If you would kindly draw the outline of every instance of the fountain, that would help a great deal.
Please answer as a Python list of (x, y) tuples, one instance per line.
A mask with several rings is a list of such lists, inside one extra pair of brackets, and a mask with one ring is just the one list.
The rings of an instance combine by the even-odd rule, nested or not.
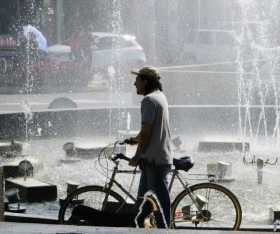
[[(225, 183), (239, 197), (244, 213), (244, 224), (262, 225), (268, 223), (267, 213), (272, 206), (275, 221), (278, 217), (274, 206), (278, 201), (279, 185), (275, 178), (279, 177), (277, 160), (279, 153), (279, 88), (277, 82), (277, 58), (279, 54), (279, 48), (273, 45), (268, 34), (277, 18), (278, 2), (274, 0), (269, 4), (262, 5), (262, 1), (241, 0), (233, 3), (224, 2), (222, 12), (232, 12), (226, 27), (218, 10), (208, 12), (194, 3), (187, 3), (183, 1), (166, 1), (162, 4), (152, 0), (143, 2), (131, 1), (124, 3), (114, 0), (109, 7), (102, 1), (103, 7), (98, 13), (99, 17), (92, 18), (79, 16), (82, 22), (92, 22), (95, 31), (108, 31), (118, 34), (128, 33), (135, 34), (138, 40), (144, 48), (148, 58), (147, 62), (160, 68), (164, 90), (167, 94), (170, 106), (170, 116), (172, 136), (181, 135), (172, 143), (177, 144), (176, 153), (185, 153), (193, 156), (195, 165), (191, 172), (196, 173), (207, 173), (207, 169), (220, 177), (220, 183)], [(102, 147), (118, 138), (122, 139), (134, 136), (138, 133), (140, 118), (139, 102), (133, 96), (135, 91), (132, 80), (127, 81), (128, 72), (120, 64), (120, 54), (117, 49), (110, 57), (113, 63), (101, 72), (96, 72), (91, 64), (90, 72), (94, 82), (90, 82), (87, 92), (100, 83), (103, 89), (108, 88), (107, 92), (93, 91), (107, 100), (101, 104), (96, 99), (96, 108), (93, 110), (87, 106), (76, 106), (77, 126), (73, 124), (73, 134), (60, 134), (53, 116), (58, 117), (71, 110), (64, 109), (57, 112), (53, 109), (35, 114), (29, 98), (22, 100), (21, 105), (25, 120), (25, 134), (22, 152), (34, 167), (34, 176), (21, 179), (21, 183), (33, 183), (41, 186), (40, 182), (57, 186), (57, 197), (52, 186), (52, 198), (65, 197), (68, 182), (74, 179), (76, 184), (94, 184), (105, 180), (95, 163), (94, 159)], [(192, 59), (197, 64), (192, 64), (180, 59), (189, 54), (181, 56), (184, 52), (183, 42), (192, 37), (188, 33), (193, 29), (208, 29), (226, 32), (231, 31), (238, 44), (233, 48), (238, 57), (233, 61), (211, 61), (206, 65)], [(37, 214), (42, 210), (56, 217), (59, 206), (58, 201), (43, 204), (27, 204), (27, 212), (31, 211)], [(28, 97), (38, 88), (29, 66), (31, 62), (29, 40), (26, 80), (24, 92)], [(78, 10), (73, 12), (63, 12), (63, 16), (72, 15), (65, 23), (76, 28)], [(43, 166), (39, 170), (30, 157), (36, 158)], [(122, 42), (115, 39), (112, 43), (114, 48), (120, 48)], [(68, 25), (64, 37), (70, 34)], [(129, 150), (119, 149), (129, 154), (134, 154)], [(131, 100), (131, 106), (127, 106), (127, 99)], [(110, 21), (104, 12), (110, 15)], [(83, 95), (78, 99), (87, 99)], [(186, 142), (182, 150), (181, 143)], [(129, 178), (123, 179), (129, 184)], [(137, 184), (132, 188), (136, 191)], [(65, 124), (62, 118), (61, 125)], [(72, 86), (71, 93), (75, 91)], [(51, 95), (56, 95), (56, 90)], [(48, 9), (51, 16), (52, 11)], [(217, 18), (212, 17), (218, 14)]]
[(118, 134), (120, 139), (126, 139), (137, 136), (138, 132), (139, 131), (134, 130), (131, 130), (131, 115), (129, 111), (127, 111), (126, 126), (126, 127), (123, 131), (123, 129), (118, 130)]
[[(278, 147), (279, 123), (278, 103), (279, 94), (276, 80), (279, 52), (279, 47), (275, 43), (274, 36), (272, 30), (273, 22), (272, 18), (263, 19), (261, 10), (265, 10), (267, 17), (274, 15), (278, 4), (275, 0), (267, 9), (258, 2), (244, 1), (240, 2), (241, 16), (240, 25), (237, 26), (239, 33), (238, 39), (240, 42), (240, 46), (238, 49), (238, 68), (240, 72), (238, 92), (239, 98), (239, 125), (241, 137), (245, 140), (248, 136), (248, 139), (258, 142), (261, 135), (263, 140), (272, 139), (268, 144), (275, 143)], [(247, 77), (245, 68), (248, 63), (246, 60), (247, 53), (251, 53), (252, 57), (249, 65), (255, 77)], [(254, 17), (250, 15), (252, 12), (256, 13)], [(274, 120), (272, 116), (276, 116)]]

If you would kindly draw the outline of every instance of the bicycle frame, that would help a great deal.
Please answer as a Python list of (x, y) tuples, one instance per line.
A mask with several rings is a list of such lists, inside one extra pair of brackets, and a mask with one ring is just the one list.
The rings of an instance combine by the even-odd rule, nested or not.
[[(136, 198), (118, 182), (117, 182), (115, 178), (117, 174), (121, 173), (130, 174), (134, 174), (137, 172), (135, 167), (135, 170), (120, 170), (118, 169), (119, 163), (119, 161), (114, 161), (115, 164), (112, 175), (109, 182), (104, 185), (106, 189), (106, 191), (110, 191), (112, 189), (113, 185), (115, 185), (128, 197), (135, 203), (138, 199)], [(193, 202), (198, 210), (200, 211), (201, 209), (197, 201), (197, 198), (195, 194), (190, 190), (189, 183), (185, 182), (180, 176), (179, 172), (175, 169), (171, 169), (171, 179), (168, 188), (168, 189), (170, 193), (176, 178), (177, 178), (181, 185), (182, 185), (183, 189), (188, 191)], [(105, 198), (103, 204), (103, 206), (107, 202), (109, 194), (106, 192)], [(113, 156), (117, 145), (119, 142), (118, 141), (114, 143), (114, 147), (112, 153)]]
[[(176, 186), (177, 188), (177, 182), (183, 190), (175, 196), (171, 202), (172, 224), (175, 228), (180, 228), (180, 223), (178, 227), (177, 227), (177, 223), (185, 220), (192, 223), (197, 227), (200, 223), (208, 223), (211, 219), (212, 214), (210, 209), (210, 203), (212, 191), (216, 191), (227, 199), (234, 207), (232, 208), (233, 212), (231, 216), (234, 222), (232, 227), (237, 231), (240, 226), (242, 215), (242, 211), (238, 200), (231, 191), (220, 185), (211, 182), (215, 182), (213, 175), (208, 175), (208, 182), (191, 184), (188, 180), (192, 178), (185, 179), (182, 175), (179, 170), (175, 167), (171, 169), (169, 177), (168, 190), (170, 193), (174, 188), (176, 179), (177, 179)], [(92, 194), (94, 197), (95, 191), (101, 193), (103, 198), (98, 204), (103, 205), (96, 208), (101, 211), (109, 206), (112, 202), (117, 204), (113, 204), (116, 208), (120, 209), (128, 203), (132, 205), (137, 204), (138, 200), (136, 196), (131, 193), (130, 189), (122, 186), (122, 184), (117, 181), (116, 175), (120, 173), (133, 174), (140, 172), (135, 169), (125, 170), (119, 170), (120, 160), (130, 161), (130, 159), (121, 153), (113, 154), (117, 143), (115, 142), (113, 152), (109, 157), (105, 155), (105, 157), (114, 163), (113, 169), (103, 187), (99, 185), (85, 186), (84, 188), (80, 188), (68, 196), (65, 203), (61, 208), (59, 212), (59, 218), (60, 222), (65, 222), (65, 212), (75, 195), (78, 195), (89, 192), (93, 192)], [(120, 194), (111, 188), (115, 185), (121, 192)], [(189, 210), (185, 215), (183, 209)], [(177, 212), (179, 212), (178, 220), (176, 222)], [(205, 174), (190, 174), (193, 175), (201, 175), (205, 176)], [(218, 209), (213, 212), (218, 212), (220, 214)], [(130, 198), (129, 202), (125, 201)]]
[(180, 183), (184, 189), (188, 191), (191, 198), (194, 204), (199, 211), (201, 210), (201, 208), (198, 203), (197, 201), (197, 197), (196, 196), (191, 190), (189, 186), (189, 183), (188, 183), (184, 181), (183, 180), (180, 176), (178, 171), (176, 169), (172, 169), (171, 172), (172, 173), (171, 180), (169, 184), (169, 191), (170, 193), (173, 186), (175, 179), (177, 178)]
[[(109, 182), (105, 184), (106, 191), (108, 191), (112, 189), (113, 185), (115, 185), (126, 195), (135, 203), (137, 200), (137, 198), (136, 198), (128, 191), (118, 182), (115, 179), (116, 175), (120, 173), (131, 174), (136, 173), (135, 170), (119, 170), (118, 168), (119, 162), (115, 162), (115, 164), (112, 175)], [(105, 201), (106, 201), (108, 197), (108, 193), (106, 193)]]
[[(113, 185), (115, 185), (128, 197), (135, 203), (137, 200), (137, 198), (135, 197), (117, 181), (116, 180), (115, 178), (117, 174), (121, 173), (128, 174), (134, 174), (138, 172), (139, 174), (139, 171), (133, 170), (118, 170), (119, 162), (115, 162), (115, 164), (112, 175), (109, 182), (105, 184), (106, 191), (108, 191), (112, 189)], [(171, 192), (175, 179), (179, 179), (178, 180), (184, 189), (189, 191), (190, 195), (191, 198), (196, 206), (199, 207), (199, 206), (197, 203), (195, 194), (193, 194), (189, 187), (189, 183), (185, 182), (180, 176), (179, 172), (175, 169), (171, 169), (171, 179), (169, 184), (168, 187), (169, 192)], [(108, 193), (106, 193), (105, 201), (107, 201), (108, 195)]]

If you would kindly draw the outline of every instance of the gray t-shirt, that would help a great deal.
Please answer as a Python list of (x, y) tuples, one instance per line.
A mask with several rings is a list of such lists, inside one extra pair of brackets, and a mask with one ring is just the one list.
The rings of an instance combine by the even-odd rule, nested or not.
[(158, 165), (172, 164), (171, 147), (171, 139), (169, 125), (169, 115), (168, 104), (167, 100), (165, 96), (161, 91), (157, 90), (149, 94), (144, 97), (141, 103), (141, 119), (142, 123), (148, 123), (152, 125), (152, 129), (151, 138), (149, 145), (144, 149), (144, 154), (140, 156), (150, 162), (153, 162)]

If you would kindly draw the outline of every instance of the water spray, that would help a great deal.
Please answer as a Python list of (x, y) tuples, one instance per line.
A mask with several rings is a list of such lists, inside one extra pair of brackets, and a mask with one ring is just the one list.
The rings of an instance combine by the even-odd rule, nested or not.
[[(246, 152), (243, 156), (243, 164), (248, 165), (250, 164), (253, 165), (257, 163), (259, 158), (257, 158), (255, 154), (251, 154)], [(268, 157), (265, 159), (264, 160), (262, 156), (261, 159), (262, 159), (264, 163), (264, 167), (266, 165), (277, 165), (278, 163), (278, 157), (274, 157), (274, 159), (272, 159), (269, 157)]]

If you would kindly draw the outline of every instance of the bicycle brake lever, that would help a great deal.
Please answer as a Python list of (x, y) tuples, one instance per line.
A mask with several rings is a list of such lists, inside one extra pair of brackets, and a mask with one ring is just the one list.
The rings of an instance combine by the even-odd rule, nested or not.
[(130, 158), (129, 158), (123, 154), (122, 153), (118, 153), (115, 158), (115, 160), (119, 159), (117, 158), (122, 159), (129, 162), (130, 160)]
[(127, 139), (122, 140), (124, 141), (119, 142), (119, 145), (129, 144), (133, 143), (132, 142), (131, 138)]

